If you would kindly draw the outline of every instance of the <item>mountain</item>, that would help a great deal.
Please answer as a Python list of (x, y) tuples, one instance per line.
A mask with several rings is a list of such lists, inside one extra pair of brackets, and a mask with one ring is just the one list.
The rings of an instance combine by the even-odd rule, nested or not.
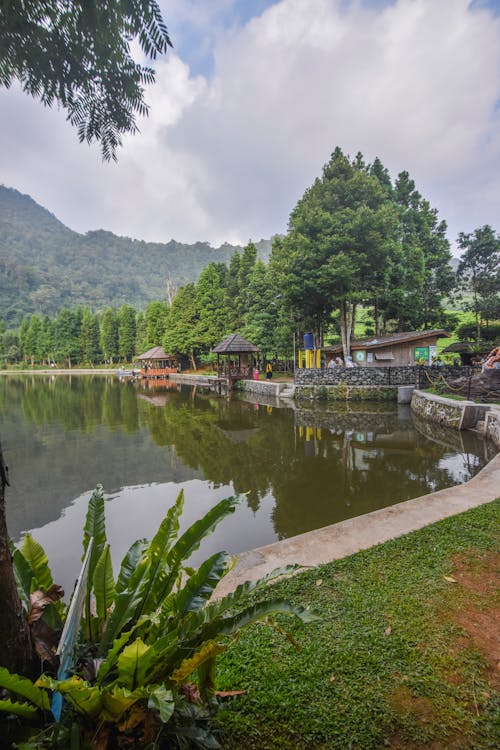
[[(71, 230), (29, 196), (0, 185), (0, 317), (8, 328), (17, 326), (25, 315), (33, 313), (54, 317), (62, 307), (89, 306), (93, 311), (129, 304), (142, 311), (150, 301), (166, 299), (167, 281), (177, 287), (196, 281), (204, 267), (213, 261), (228, 263), (232, 254), (243, 247), (227, 244), (214, 248), (205, 242), (186, 244), (172, 240), (167, 243), (152, 243), (118, 236), (105, 230), (90, 231), (83, 235)], [(260, 257), (267, 262), (271, 249), (271, 240), (261, 240), (255, 243)]]

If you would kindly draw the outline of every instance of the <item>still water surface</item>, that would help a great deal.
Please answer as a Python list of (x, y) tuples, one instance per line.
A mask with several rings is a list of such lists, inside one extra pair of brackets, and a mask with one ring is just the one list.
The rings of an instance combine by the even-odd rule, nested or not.
[(184, 529), (221, 499), (235, 493), (248, 493), (240, 507), (206, 540), (192, 562), (196, 564), (220, 548), (235, 553), (314, 529), (468, 480), (492, 457), (489, 446), (472, 434), (461, 434), (414, 421), (408, 407), (362, 403), (336, 407), (301, 407), (223, 397), (188, 387), (148, 389), (107, 376), (50, 376), (0, 377), (1, 440), (12, 483), (7, 496), (8, 525), (13, 540), (17, 543), (28, 529), (45, 548), (56, 580), (69, 592), (80, 567), (82, 531), (89, 497), (94, 486), (101, 482), (105, 490), (107, 531), (116, 571), (130, 544), (139, 537), (151, 537), (181, 488), (185, 494)]

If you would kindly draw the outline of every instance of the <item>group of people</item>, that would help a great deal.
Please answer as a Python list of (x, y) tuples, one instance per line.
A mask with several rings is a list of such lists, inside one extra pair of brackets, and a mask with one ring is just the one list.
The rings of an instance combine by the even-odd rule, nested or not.
[(344, 360), (339, 356), (332, 358), (328, 361), (327, 367), (330, 369), (337, 367), (341, 367), (352, 368), (358, 365), (353, 361), (352, 357), (348, 355), (344, 365)]
[(500, 369), (500, 345), (491, 350), (487, 356), (481, 361), (482, 373), (486, 370), (493, 369)]

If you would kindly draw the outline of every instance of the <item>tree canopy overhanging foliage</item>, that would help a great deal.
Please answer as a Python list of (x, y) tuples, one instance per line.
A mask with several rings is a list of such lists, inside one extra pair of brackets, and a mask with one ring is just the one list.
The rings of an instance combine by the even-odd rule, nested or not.
[(172, 46), (158, 3), (153, 0), (11, 0), (1, 0), (0, 5), (0, 86), (10, 87), (15, 80), (19, 81), (24, 91), (48, 106), (58, 103), (67, 111), (67, 119), (77, 128), (80, 141), (99, 141), (104, 160), (114, 159), (123, 134), (137, 132), (136, 115), (146, 115), (149, 109), (144, 100), (144, 87), (155, 80), (154, 69), (134, 61), (130, 46), (136, 39), (146, 58), (153, 60)]

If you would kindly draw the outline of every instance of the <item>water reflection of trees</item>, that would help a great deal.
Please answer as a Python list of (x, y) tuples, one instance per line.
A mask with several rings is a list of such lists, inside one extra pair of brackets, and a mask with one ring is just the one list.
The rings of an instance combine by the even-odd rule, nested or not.
[[(25, 422), (41, 428), (30, 438), (32, 451), (38, 452), (40, 464), (47, 440), (53, 442), (54, 464), (58, 466), (52, 477), (54, 497), (71, 499), (89, 487), (78, 490), (84, 479), (76, 465), (86, 467), (89, 485), (106, 478), (95, 473), (107, 466), (116, 486), (152, 481), (177, 481), (179, 477), (202, 476), (217, 487), (232, 484), (236, 492), (246, 492), (249, 506), (256, 511), (265, 495), (274, 495), (273, 523), (278, 537), (284, 538), (446, 486), (477, 470), (484, 461), (482, 443), (454, 448), (453, 437), (429, 440), (413, 427), (409, 410), (397, 410), (393, 404), (379, 407), (358, 404), (334, 409), (279, 409), (235, 399), (229, 400), (186, 387), (141, 397), (136, 386), (107, 377), (37, 377), (30, 378), (4, 378), (0, 380), (0, 407), (3, 414), (22, 414)], [(63, 444), (65, 432), (76, 432), (71, 448)], [(120, 450), (123, 478), (119, 485), (116, 451)], [(94, 441), (79, 438), (100, 430)], [(158, 447), (164, 451), (162, 463), (159, 459)], [(42, 428), (53, 425), (50, 435)]]

